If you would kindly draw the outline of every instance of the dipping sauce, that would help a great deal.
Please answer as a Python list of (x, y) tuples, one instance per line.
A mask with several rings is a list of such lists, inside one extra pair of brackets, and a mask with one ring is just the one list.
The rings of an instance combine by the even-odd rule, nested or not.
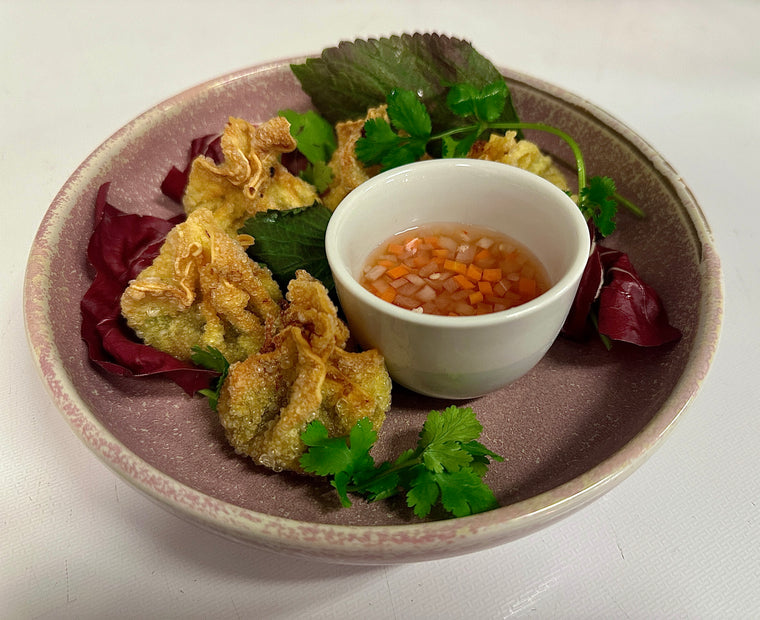
[(549, 289), (549, 281), (545, 269), (526, 247), (508, 236), (490, 229), (453, 223), (440, 223), (410, 229), (390, 238), (371, 254), (363, 270), (360, 282), (365, 288), (380, 298), (400, 307), (418, 312), (446, 316), (469, 316), (502, 311), (527, 302)]

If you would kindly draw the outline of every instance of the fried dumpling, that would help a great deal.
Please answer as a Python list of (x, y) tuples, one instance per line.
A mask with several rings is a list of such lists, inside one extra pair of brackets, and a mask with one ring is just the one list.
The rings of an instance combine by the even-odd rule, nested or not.
[(191, 213), (186, 220), (169, 232), (157, 258), (132, 281), (122, 295), (121, 307), (128, 324), (145, 343), (183, 360), (190, 360), (193, 346), (215, 347), (230, 361), (238, 361), (258, 352), (264, 344), (281, 326), (280, 318), (282, 295), (269, 270), (250, 259), (240, 244), (221, 229), (208, 209), (200, 208)]
[(311, 205), (317, 200), (316, 190), (312, 185), (290, 173), (282, 164), (280, 160), (283, 153), (292, 152), (296, 147), (296, 140), (290, 135), (290, 125), (284, 117), (277, 116), (260, 125), (255, 126), (242, 119), (230, 117), (221, 139), (221, 144), (224, 160), (219, 164), (204, 156), (197, 157), (192, 163), (187, 187), (183, 199), (183, 204), (188, 215), (201, 206), (211, 210), (220, 226), (232, 236), (236, 234), (247, 218), (259, 211), (282, 210)]
[(516, 140), (516, 132), (508, 131), (503, 135), (491, 134), (488, 141), (476, 141), (467, 156), (469, 158), (486, 160), (504, 163), (524, 169), (546, 179), (564, 191), (569, 189), (565, 178), (561, 171), (555, 166), (550, 156), (543, 154), (537, 145), (525, 139)]
[(356, 142), (362, 135), (365, 122), (370, 119), (381, 118), (388, 121), (387, 106), (383, 105), (369, 109), (365, 118), (352, 121), (338, 122), (335, 126), (337, 145), (329, 163), (333, 176), (330, 184), (327, 189), (322, 195), (322, 203), (333, 211), (347, 194), (380, 171), (380, 166), (365, 167), (356, 157), (355, 148)]
[(290, 305), (283, 314), (284, 328), (273, 338), (274, 348), (232, 365), (222, 387), (218, 404), (218, 414), (229, 442), (239, 454), (250, 456), (255, 462), (275, 470), (301, 471), (298, 460), (306, 449), (299, 436), (312, 420), (321, 420), (331, 436), (347, 435), (358, 420), (368, 417), (376, 430), (380, 429), (391, 401), (391, 381), (381, 355), (374, 350), (357, 353), (344, 351), (348, 331), (340, 320), (324, 286), (302, 270), (289, 285), (288, 298)]

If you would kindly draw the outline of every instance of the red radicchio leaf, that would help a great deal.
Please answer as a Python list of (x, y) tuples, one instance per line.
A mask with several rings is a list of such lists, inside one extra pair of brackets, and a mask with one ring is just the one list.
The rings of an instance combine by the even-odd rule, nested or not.
[(679, 330), (669, 324), (665, 309), (655, 290), (641, 279), (633, 267), (628, 256), (621, 251), (598, 246), (600, 259), (609, 282), (603, 286), (600, 294), (598, 324), (599, 332), (613, 339), (628, 342), (639, 346), (652, 347), (679, 340), (682, 334)]
[(94, 229), (87, 248), (87, 259), (97, 272), (93, 282), (81, 301), (82, 324), (81, 335), (87, 344), (90, 359), (106, 371), (123, 376), (162, 376), (175, 382), (190, 395), (201, 389), (209, 388), (218, 373), (198, 368), (142, 343), (137, 339), (121, 315), (120, 298), (128, 283), (150, 264), (158, 254), (168, 232), (185, 218), (183, 214), (169, 220), (156, 217), (122, 213), (106, 201), (109, 183), (105, 183), (99, 189), (96, 199)]
[(223, 159), (223, 153), (221, 149), (221, 136), (210, 134), (194, 139), (191, 143), (185, 168), (181, 170), (174, 166), (168, 172), (161, 185), (161, 189), (162, 193), (177, 203), (181, 204), (183, 195), (187, 184), (192, 161), (199, 155), (203, 155), (210, 158), (218, 165)]
[(592, 328), (588, 319), (593, 304), (599, 296), (604, 280), (604, 272), (599, 253), (599, 246), (595, 244), (589, 257), (569, 313), (562, 329), (563, 336), (580, 341), (586, 339), (591, 335)]

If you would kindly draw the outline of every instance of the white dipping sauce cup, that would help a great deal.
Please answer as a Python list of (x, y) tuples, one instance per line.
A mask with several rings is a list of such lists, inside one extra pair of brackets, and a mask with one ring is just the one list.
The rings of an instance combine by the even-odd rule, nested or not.
[[(332, 214), (326, 233), (326, 251), (338, 295), (352, 334), (363, 348), (377, 348), (385, 359), (389, 373), (396, 382), (419, 393), (440, 398), (459, 399), (477, 397), (507, 385), (524, 375), (541, 359), (556, 338), (569, 311), (589, 254), (590, 244), (587, 224), (576, 204), (560, 189), (532, 173), (501, 163), (464, 159), (440, 159), (409, 164), (375, 176), (351, 192)], [(414, 227), (443, 222), (451, 222), (494, 229), (524, 244), (546, 268), (551, 286), (548, 291), (529, 302), (507, 310), (479, 316), (442, 316), (416, 313), (381, 300), (358, 283), (370, 253), (393, 235)]]

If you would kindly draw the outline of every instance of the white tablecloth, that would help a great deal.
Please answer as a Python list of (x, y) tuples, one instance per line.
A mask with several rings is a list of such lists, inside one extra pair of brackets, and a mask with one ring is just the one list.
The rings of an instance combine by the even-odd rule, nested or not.
[[(3, 196), (1, 304), (0, 529), (0, 618), (198, 617), (315, 618), (690, 617), (750, 617), (760, 612), (760, 417), (758, 308), (760, 303), (758, 176), (760, 133), (760, 4), (753, 0), (604, 2), (579, 0), (491, 2), (414, 1), (246, 2), (218, 1), (50, 2), (0, 2), (1, 182)], [(40, 382), (25, 339), (21, 300), (25, 263), (35, 231), (53, 197), (79, 163), (110, 134), (147, 108), (203, 80), (260, 62), (316, 52), (341, 40), (419, 30), (444, 32), (468, 39), (494, 62), (560, 85), (591, 100), (633, 128), (668, 159), (692, 188), (712, 227), (723, 263), (727, 300), (723, 337), (711, 372), (701, 391), (664, 445), (631, 477), (585, 509), (541, 531), (500, 547), (448, 560), (396, 566), (358, 567), (324, 564), (256, 551), (189, 525), (151, 502), (109, 471), (72, 433)]]

